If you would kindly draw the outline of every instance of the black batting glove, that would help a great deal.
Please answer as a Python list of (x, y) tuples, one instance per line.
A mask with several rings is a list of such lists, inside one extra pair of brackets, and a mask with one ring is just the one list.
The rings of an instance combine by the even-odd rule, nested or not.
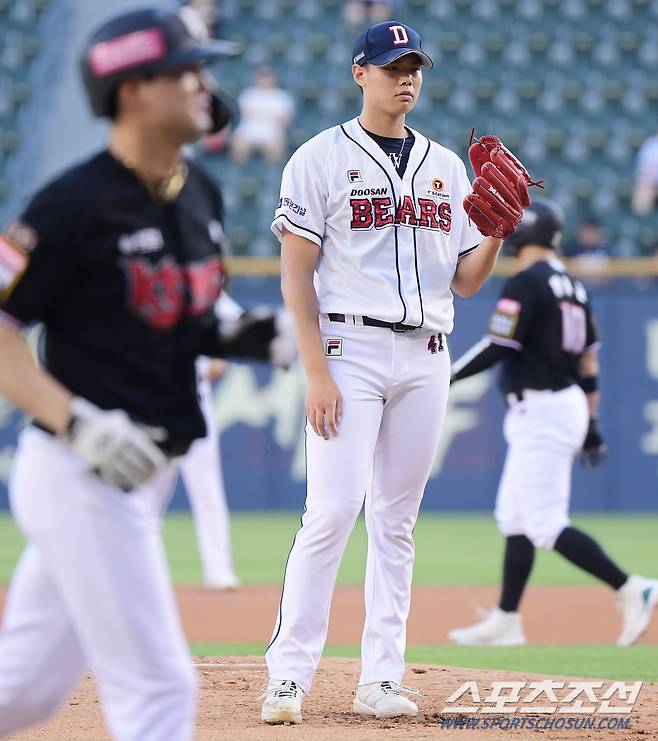
[(591, 417), (589, 423), (587, 434), (580, 454), (581, 464), (583, 468), (595, 468), (603, 464), (607, 459), (607, 448), (598, 427), (598, 421), (596, 417)]

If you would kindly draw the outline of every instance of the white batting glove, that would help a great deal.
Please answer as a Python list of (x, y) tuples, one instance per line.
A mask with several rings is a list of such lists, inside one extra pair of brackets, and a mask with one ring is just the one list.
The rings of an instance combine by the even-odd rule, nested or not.
[(167, 463), (167, 458), (155, 443), (166, 439), (167, 435), (165, 428), (139, 426), (122, 410), (104, 411), (82, 397), (74, 397), (71, 403), (71, 417), (67, 430), (59, 435), (101, 480), (127, 493), (145, 483), (156, 471)]

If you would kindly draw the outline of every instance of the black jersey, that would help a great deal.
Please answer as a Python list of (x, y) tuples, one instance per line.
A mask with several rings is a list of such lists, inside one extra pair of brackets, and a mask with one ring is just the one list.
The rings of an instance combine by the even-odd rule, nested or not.
[(500, 386), (504, 394), (525, 389), (558, 390), (579, 382), (579, 361), (582, 354), (598, 344), (597, 332), (593, 321), (587, 292), (582, 283), (569, 275), (561, 261), (553, 258), (537, 262), (507, 281), (489, 322), (489, 338), (492, 343), (510, 348), (517, 352), (507, 352), (502, 359)]
[(187, 181), (175, 201), (156, 202), (133, 172), (104, 151), (50, 183), (34, 196), (21, 218), (11, 223), (0, 240), (0, 310), (5, 319), (21, 326), (41, 320), (46, 330), (42, 362), (52, 375), (73, 392), (106, 409), (121, 408), (137, 421), (166, 427), (172, 440), (190, 440), (205, 435), (205, 424), (196, 398), (195, 361), (200, 354), (210, 354), (218, 329), (213, 307), (221, 292), (223, 278), (221, 252), (223, 238), (221, 200), (217, 188), (196, 163), (190, 161)]

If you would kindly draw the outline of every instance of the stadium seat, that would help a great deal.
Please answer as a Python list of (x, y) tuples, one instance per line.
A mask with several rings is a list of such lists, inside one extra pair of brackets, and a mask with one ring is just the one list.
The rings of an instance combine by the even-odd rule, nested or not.
[[(568, 207), (570, 220), (576, 221), (583, 213), (594, 213), (605, 220), (612, 240), (623, 233), (622, 225), (629, 214), (628, 198), (638, 148), (657, 127), (658, 85), (658, 46), (655, 29), (658, 21), (658, 0), (455, 0), (451, 2), (405, 0), (403, 19), (423, 32), (423, 47), (436, 59), (436, 68), (424, 74), (424, 94), (410, 118), (410, 125), (464, 155), (471, 126), (476, 125), (479, 133), (497, 133), (513, 151), (527, 153), (533, 174), (546, 179), (547, 189)], [(244, 58), (221, 67), (234, 96), (249, 82), (251, 62), (271, 64), (297, 100), (296, 115), (288, 134), (291, 151), (320, 130), (357, 115), (362, 99), (348, 72), (353, 34), (345, 32), (344, 0), (230, 0), (223, 21), (223, 37), (243, 37), (248, 51)], [(210, 161), (240, 203), (245, 197), (259, 208), (280, 174), (259, 161), (260, 172), (224, 165), (220, 157)], [(19, 103), (12, 95), (16, 82), (29, 83), (20, 73), (22, 64), (0, 68), (0, 120), (12, 121)], [(249, 250), (253, 232), (268, 228), (265, 216), (240, 227), (237, 242)], [(31, 28), (13, 26), (8, 32), (20, 32), (19, 55), (31, 60), (30, 37), (40, 38)], [(613, 183), (604, 195), (593, 195), (603, 177)], [(3, 79), (8, 72), (12, 78), (9, 93)], [(299, 41), (291, 44), (292, 28)], [(23, 0), (37, 7), (38, 0)]]
[(630, 203), (633, 187), (633, 183), (631, 179), (627, 177), (618, 178), (614, 185), (614, 190), (615, 196), (619, 204), (626, 210), (630, 210)]
[(441, 34), (439, 46), (441, 53), (444, 57), (448, 57), (457, 54), (462, 45), (462, 37), (454, 32), (450, 31)]
[(631, 31), (622, 31), (617, 38), (617, 45), (619, 50), (622, 55), (629, 56), (634, 55), (637, 51), (640, 45), (638, 36)]
[(595, 156), (599, 156), (604, 152), (608, 139), (605, 131), (600, 128), (591, 128), (587, 130), (586, 141), (590, 154)]
[(545, 133), (544, 142), (548, 157), (559, 156), (562, 152), (563, 148), (568, 137), (566, 132), (563, 128), (549, 128)]
[(473, 88), (473, 94), (478, 105), (482, 105), (490, 102), (496, 92), (496, 88), (494, 84), (490, 79), (482, 78), (477, 80)]
[(540, 90), (539, 85), (535, 79), (527, 78), (520, 81), (516, 91), (519, 97), (524, 103), (529, 104), (533, 103), (538, 97)]
[(352, 79), (345, 81), (341, 86), (341, 90), (343, 105), (346, 108), (356, 107), (361, 99), (361, 93)]
[(247, 252), (247, 248), (252, 239), (252, 232), (246, 227), (242, 225), (235, 225), (231, 230), (231, 240), (232, 252), (237, 255), (243, 255)]
[(639, 232), (637, 236), (637, 240), (639, 247), (640, 253), (646, 255), (652, 254), (656, 251), (656, 247), (658, 244), (658, 228), (651, 226), (645, 226), (640, 228)]
[(340, 12), (342, 12), (342, 4), (341, 0), (319, 0), (323, 10), (324, 16), (336, 16)]
[(578, 31), (573, 37), (572, 42), (572, 46), (575, 52), (581, 57), (586, 57), (592, 54), (595, 44), (595, 38), (593, 34), (588, 31)]
[(449, 98), (452, 93), (454, 85), (450, 79), (443, 77), (436, 79), (430, 79), (424, 83), (424, 93), (428, 95), (433, 102), (442, 103)]
[(604, 84), (602, 91), (603, 98), (608, 106), (618, 105), (623, 97), (623, 89), (621, 84), (618, 80), (610, 79)]
[(484, 40), (484, 46), (489, 57), (499, 57), (502, 53), (505, 47), (506, 41), (502, 33), (495, 31), (486, 33)]
[(307, 42), (307, 46), (312, 63), (322, 63), (326, 55), (331, 44), (331, 37), (325, 33), (314, 33)]
[[(276, 14), (279, 18), (287, 18), (297, 10), (301, 4), (296, 1), (298, 0), (274, 0), (274, 3)], [(310, 3), (306, 3), (307, 6)]]
[(297, 92), (299, 102), (308, 109), (309, 108), (315, 108), (323, 93), (323, 86), (320, 81), (311, 79), (312, 80), (305, 80), (300, 87)]
[(546, 54), (551, 44), (550, 37), (544, 31), (537, 31), (529, 34), (527, 41), (528, 47), (534, 58), (535, 57)]
[(276, 63), (282, 59), (287, 54), (289, 46), (289, 41), (286, 35), (282, 33), (275, 33), (268, 37), (266, 43), (269, 50), (270, 58), (270, 63)]

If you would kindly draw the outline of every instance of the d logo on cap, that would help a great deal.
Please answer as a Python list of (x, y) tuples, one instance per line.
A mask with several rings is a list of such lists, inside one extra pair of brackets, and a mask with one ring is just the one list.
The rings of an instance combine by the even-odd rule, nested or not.
[(389, 26), (389, 29), (393, 35), (394, 39), (394, 44), (398, 45), (403, 44), (409, 44), (409, 39), (405, 27), (400, 25)]
[(360, 65), (371, 64), (375, 66), (383, 66), (390, 63), (407, 54), (416, 54), (421, 60), (422, 65), (429, 68), (433, 66), (432, 59), (422, 50), (420, 35), (411, 27), (396, 21), (392, 21), (371, 25), (356, 41), (352, 56), (352, 63)]

